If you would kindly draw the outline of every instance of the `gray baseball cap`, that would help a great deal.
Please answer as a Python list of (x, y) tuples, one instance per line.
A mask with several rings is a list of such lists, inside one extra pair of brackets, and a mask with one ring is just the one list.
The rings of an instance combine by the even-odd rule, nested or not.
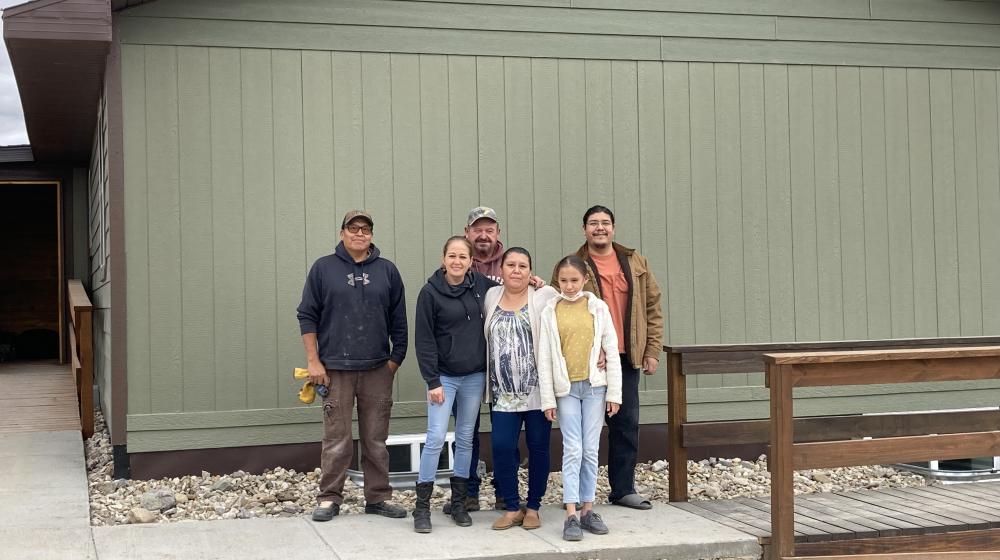
[(353, 220), (359, 218), (366, 221), (373, 227), (373, 220), (370, 214), (363, 210), (351, 210), (345, 214), (342, 224), (341, 230), (343, 229)]
[(486, 218), (498, 223), (498, 218), (495, 210), (489, 207), (479, 206), (471, 210), (468, 216), (467, 227), (471, 225), (480, 219)]

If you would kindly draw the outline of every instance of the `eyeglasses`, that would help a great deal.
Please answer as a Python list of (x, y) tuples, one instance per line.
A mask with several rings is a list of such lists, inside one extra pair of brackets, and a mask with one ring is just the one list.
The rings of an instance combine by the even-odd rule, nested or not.
[(609, 228), (613, 226), (612, 222), (608, 220), (600, 221), (593, 220), (586, 223), (587, 227), (596, 228), (600, 226), (605, 228)]
[(370, 226), (365, 226), (354, 224), (348, 224), (345, 229), (353, 234), (361, 233), (366, 236), (372, 234), (373, 230)]

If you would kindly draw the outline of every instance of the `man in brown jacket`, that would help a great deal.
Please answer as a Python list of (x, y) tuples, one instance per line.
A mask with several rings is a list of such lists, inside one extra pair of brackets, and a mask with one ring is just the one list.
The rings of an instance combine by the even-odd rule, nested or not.
[[(635, 492), (634, 485), (634, 470), (637, 458), (639, 430), (639, 370), (649, 376), (657, 371), (662, 344), (663, 328), (663, 317), (660, 305), (661, 293), (659, 286), (645, 258), (636, 251), (614, 242), (615, 217), (612, 211), (605, 206), (593, 206), (584, 213), (583, 226), (586, 242), (576, 253), (588, 266), (588, 279), (583, 289), (597, 295), (608, 305), (618, 338), (622, 370), (622, 404), (618, 414), (605, 418), (609, 429), (608, 476), (611, 488), (609, 499), (612, 503), (637, 509), (651, 509), (651, 502)], [(551, 284), (557, 285), (555, 270)]]

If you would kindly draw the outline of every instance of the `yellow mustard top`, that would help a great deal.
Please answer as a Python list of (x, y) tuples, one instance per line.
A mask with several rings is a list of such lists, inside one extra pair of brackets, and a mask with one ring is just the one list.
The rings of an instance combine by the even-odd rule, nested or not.
[(560, 335), (561, 350), (566, 362), (570, 382), (582, 381), (589, 378), (589, 360), (594, 337), (594, 323), (593, 318), (588, 309), (588, 299), (584, 297), (574, 302), (560, 301), (556, 306), (555, 313)]

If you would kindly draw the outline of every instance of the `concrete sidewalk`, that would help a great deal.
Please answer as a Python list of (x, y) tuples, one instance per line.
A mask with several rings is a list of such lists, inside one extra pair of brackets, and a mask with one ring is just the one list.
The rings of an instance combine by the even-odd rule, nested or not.
[(89, 498), (82, 438), (79, 430), (66, 431), (0, 434), (0, 559), (36, 558), (97, 559), (96, 550), (93, 543), (89, 518)]
[(578, 558), (681, 559), (700, 559), (730, 557), (756, 558), (761, 554), (756, 538), (662, 503), (657, 503), (652, 511), (638, 511), (612, 506), (601, 506), (599, 510), (611, 529), (611, 534), (600, 536), (587, 534), (581, 542), (566, 542), (561, 539), (563, 511), (552, 507), (542, 509), (543, 527), (530, 532), (517, 527), (504, 531), (493, 531), (490, 527), (498, 512), (473, 512), (474, 526), (460, 529), (439, 511), (433, 513), (434, 532), (428, 536), (412, 532), (412, 519), (388, 519), (371, 515), (354, 515), (339, 517), (327, 523), (315, 523), (304, 517), (297, 518), (183, 522), (169, 524), (96, 527), (92, 530), (99, 560), (121, 560), (139, 558), (183, 559), (198, 558), (214, 559), (279, 558), (286, 560), (332, 558), (343, 560), (540, 559)]
[(131, 559), (294, 559), (385, 560), (612, 558), (649, 559), (702, 559), (735, 557), (756, 558), (761, 554), (756, 538), (660, 502), (647, 512), (606, 505), (598, 508), (612, 532), (603, 536), (586, 534), (583, 541), (572, 543), (561, 540), (563, 511), (555, 507), (542, 508), (543, 527), (529, 532), (518, 527), (496, 532), (489, 527), (499, 513), (490, 511), (473, 513), (474, 526), (460, 529), (439, 511), (433, 512), (434, 533), (420, 536), (412, 531), (412, 518), (389, 519), (371, 515), (346, 515), (325, 523), (314, 523), (307, 517), (185, 522), (93, 528), (89, 525), (89, 503), (82, 442), (78, 430), (0, 435), (0, 559), (118, 560)]

